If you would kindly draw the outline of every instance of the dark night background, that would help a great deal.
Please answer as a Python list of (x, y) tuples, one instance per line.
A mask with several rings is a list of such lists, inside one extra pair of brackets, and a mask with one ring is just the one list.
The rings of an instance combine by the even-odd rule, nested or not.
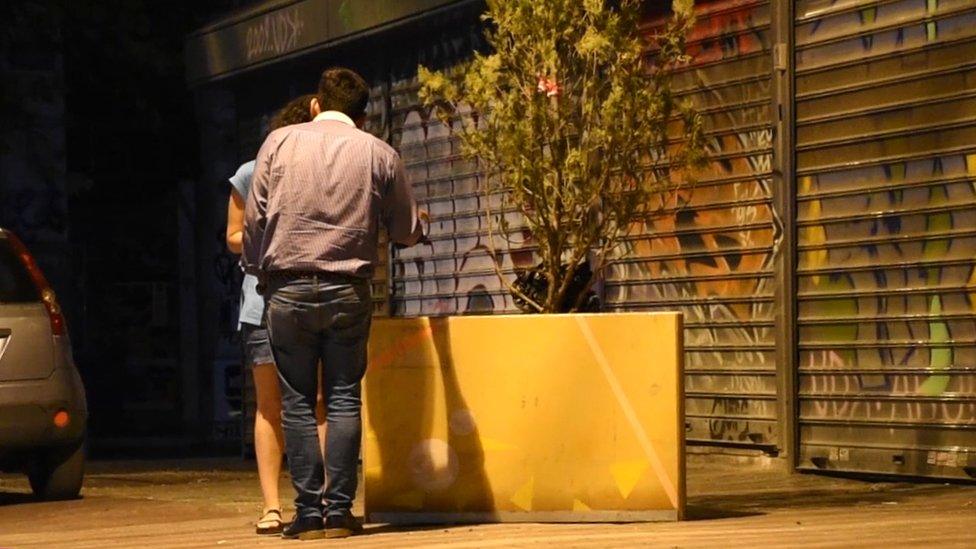
[[(371, 79), (410, 77), (419, 62), (437, 68), (481, 46), (477, 18), (484, 6), (476, 2), (435, 20), (404, 25), (383, 35), (382, 44), (350, 41), (309, 56), (287, 59), (216, 85), (188, 85), (184, 54), (186, 36), (218, 19), (232, 17), (262, 2), (253, 0), (168, 1), (156, 0), (23, 0), (0, 4), (0, 225), (24, 239), (50, 280), (66, 313), (76, 361), (90, 399), (89, 448), (92, 455), (239, 452), (247, 437), (236, 316), (240, 271), (223, 243), (227, 181), (240, 162), (254, 157), (267, 114), (293, 97), (312, 90), (323, 67), (340, 63)], [(376, 57), (375, 51), (396, 52)]]
[(136, 438), (185, 436), (186, 427), (180, 414), (160, 403), (179, 403), (181, 389), (169, 373), (180, 364), (179, 242), (178, 221), (179, 182), (200, 179), (200, 145), (194, 115), (194, 101), (185, 79), (182, 45), (187, 34), (218, 16), (256, 2), (241, 0), (173, 1), (90, 0), (48, 1), (14, 0), (0, 5), (0, 225), (22, 236), (53, 283), (68, 317), (75, 358), (87, 388), (91, 412), (90, 431), (93, 449)]

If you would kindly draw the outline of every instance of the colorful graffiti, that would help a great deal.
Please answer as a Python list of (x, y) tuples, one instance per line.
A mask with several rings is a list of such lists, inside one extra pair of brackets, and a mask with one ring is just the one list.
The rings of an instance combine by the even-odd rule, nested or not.
[(676, 79), (705, 118), (711, 164), (697, 176), (700, 183), (673, 196), (668, 204), (639, 227), (620, 261), (607, 278), (607, 300), (615, 309), (678, 309), (685, 313), (686, 382), (689, 441), (771, 445), (776, 443), (772, 265), (775, 235), (771, 185), (772, 135), (768, 110), (770, 100), (769, 3), (744, 0), (697, 3), (698, 22), (688, 44), (695, 61)]
[[(706, 118), (713, 161), (695, 188), (673, 197), (661, 212), (645, 222), (629, 244), (626, 259), (607, 275), (604, 297), (614, 309), (680, 309), (686, 314), (689, 439), (770, 445), (775, 443), (775, 375), (772, 322), (772, 264), (775, 228), (771, 202), (771, 132), (768, 108), (770, 98), (769, 5), (761, 1), (726, 0), (699, 3), (699, 22), (690, 44), (696, 62), (676, 77), (685, 98), (695, 101)], [(494, 243), (488, 241), (479, 168), (461, 157), (455, 133), (459, 122), (445, 126), (434, 113), (417, 106), (415, 79), (405, 78), (391, 85), (393, 143), (401, 153), (418, 196), (433, 216), (432, 239), (426, 246), (396, 252), (392, 271), (394, 314), (407, 316), (516, 311), (496, 273), (494, 261), (512, 279), (515, 269), (533, 265), (531, 235), (517, 229), (508, 241), (496, 235)], [(520, 220), (512, 215), (509, 221), (517, 228)]]
[[(800, 341), (798, 352), (801, 425), (829, 420), (973, 425), (974, 379), (969, 368), (976, 358), (972, 305), (976, 302), (976, 214), (973, 210), (976, 161), (976, 97), (972, 92), (976, 6), (961, 0), (905, 0), (886, 2), (811, 0), (797, 3), (796, 49), (797, 77), (797, 226)], [(685, 315), (688, 441), (775, 448), (778, 444), (774, 264), (782, 233), (774, 204), (772, 168), (770, 2), (754, 0), (720, 0), (695, 3), (700, 17), (689, 46), (696, 60), (676, 77), (685, 97), (695, 102), (705, 119), (712, 161), (688, 190), (679, 192), (640, 225), (604, 283), (605, 302), (614, 310), (681, 310)], [(513, 309), (496, 275), (485, 232), (478, 168), (459, 156), (453, 128), (417, 106), (415, 81), (407, 77), (391, 84), (391, 140), (402, 153), (418, 193), (435, 218), (432, 242), (424, 247), (396, 252), (392, 266), (394, 314), (412, 316)], [(503, 252), (496, 257), (506, 273), (531, 262), (531, 238), (517, 232), (514, 243), (494, 242)], [(936, 446), (954, 438), (921, 433), (915, 439)]]
[[(394, 145), (401, 153), (418, 199), (431, 214), (430, 242), (417, 247), (397, 251), (394, 262), (394, 314), (403, 316), (428, 315), (472, 314), (494, 312), (515, 312), (516, 308), (495, 271), (496, 264), (509, 279), (514, 278), (514, 269), (532, 266), (531, 237), (521, 230), (507, 240), (496, 233), (490, 242), (485, 211), (486, 201), (482, 188), (484, 175), (476, 162), (461, 155), (457, 133), (461, 126), (461, 117), (470, 117), (470, 111), (462, 107), (451, 124), (443, 124), (438, 113), (421, 107), (413, 91), (417, 86), (416, 78), (396, 82), (393, 87), (394, 121)], [(501, 210), (501, 196), (490, 198), (493, 211)], [(514, 228), (522, 224), (516, 215), (506, 213)]]
[[(976, 360), (976, 302), (973, 290), (976, 277), (976, 103), (968, 85), (976, 72), (955, 62), (976, 55), (976, 7), (970, 2), (943, 0), (885, 2), (849, 2), (843, 5), (810, 1), (798, 5), (797, 43), (798, 83), (798, 208), (801, 435), (804, 455), (815, 461), (829, 446), (858, 448), (862, 456), (873, 447), (922, 451), (950, 447), (971, 451), (976, 419), (976, 378), (970, 368)], [(940, 463), (891, 464), (892, 471), (920, 474), (956, 474), (926, 467)], [(840, 466), (851, 470), (875, 466), (860, 458)]]

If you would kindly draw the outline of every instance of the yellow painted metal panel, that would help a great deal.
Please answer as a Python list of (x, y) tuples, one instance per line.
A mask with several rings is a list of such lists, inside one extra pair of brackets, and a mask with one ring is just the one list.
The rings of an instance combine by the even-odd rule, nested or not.
[(684, 500), (681, 316), (675, 313), (631, 313), (627, 314), (495, 316), (374, 320), (365, 390), (366, 429), (364, 451), (365, 503), (369, 519), (393, 522), (547, 520), (564, 521), (677, 519), (682, 515)]

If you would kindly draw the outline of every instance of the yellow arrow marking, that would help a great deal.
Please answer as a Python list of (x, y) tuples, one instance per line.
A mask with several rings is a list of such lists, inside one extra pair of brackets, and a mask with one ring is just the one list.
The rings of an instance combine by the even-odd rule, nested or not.
[(649, 466), (646, 460), (638, 460), (634, 461), (621, 462), (611, 465), (611, 473), (623, 498), (627, 499), (630, 495), (640, 479)]
[(678, 495), (675, 480), (671, 479), (665, 466), (650, 440), (626, 394), (619, 380), (612, 370), (607, 359), (594, 335), (585, 320), (577, 314), (577, 322), (618, 403), (622, 410), (641, 446), (673, 508), (678, 508)]
[(534, 492), (534, 477), (533, 477), (514, 493), (510, 500), (516, 506), (524, 511), (530, 511), (532, 508), (532, 503)]

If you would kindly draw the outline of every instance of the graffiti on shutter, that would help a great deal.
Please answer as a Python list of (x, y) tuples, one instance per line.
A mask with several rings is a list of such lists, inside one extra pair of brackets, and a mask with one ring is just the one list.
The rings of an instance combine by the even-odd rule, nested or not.
[(802, 468), (967, 478), (976, 474), (976, 216), (976, 5), (971, 0), (829, 1), (807, 0), (796, 3), (797, 187), (800, 464)]
[(687, 442), (774, 450), (778, 440), (776, 420), (776, 376), (773, 313), (773, 291), (772, 134), (770, 115), (771, 59), (769, 1), (722, 0), (696, 3), (698, 18), (688, 46), (695, 60), (676, 77), (683, 98), (691, 99), (703, 115), (711, 160), (692, 189), (678, 193), (672, 202), (643, 222), (642, 230), (630, 238), (624, 258), (610, 272), (605, 286), (608, 305), (613, 310), (678, 310), (685, 314)]

